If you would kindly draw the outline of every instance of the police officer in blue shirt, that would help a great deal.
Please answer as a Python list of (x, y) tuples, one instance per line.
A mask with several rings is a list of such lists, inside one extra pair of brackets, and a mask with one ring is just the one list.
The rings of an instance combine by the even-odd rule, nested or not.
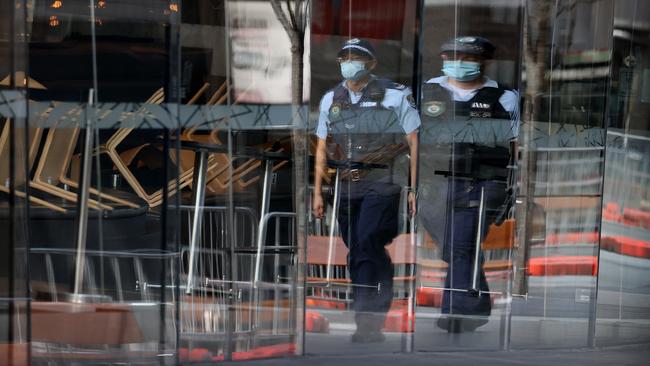
[[(403, 85), (376, 76), (371, 73), (378, 63), (371, 42), (355, 38), (347, 41), (337, 54), (343, 81), (325, 94), (320, 103), (320, 113), (316, 134), (318, 138), (314, 178), (313, 214), (317, 217), (323, 217), (324, 209), (321, 183), (326, 174), (327, 165), (335, 166), (341, 170), (341, 194), (338, 215), (338, 223), (342, 238), (349, 250), (348, 264), (353, 290), (353, 307), (355, 311), (356, 332), (351, 336), (352, 343), (383, 342), (384, 337), (381, 331), (393, 297), (393, 266), (386, 247), (398, 233), (398, 212), (401, 188), (400, 184), (414, 184), (416, 173), (417, 132), (420, 122), (410, 90)], [(406, 154), (410, 156), (409, 167), (396, 167), (395, 160)], [(415, 195), (411, 191), (408, 197), (410, 213), (415, 213)]]
[(518, 94), (484, 75), (486, 66), (496, 50), (490, 41), (481, 37), (465, 36), (452, 39), (441, 45), (440, 54), (443, 61), (443, 76), (430, 79), (422, 86), (420, 177), (420, 221), (433, 238), (444, 247), (442, 256), (448, 267), (441, 311), (444, 315), (437, 321), (440, 327), (451, 332), (472, 331), (485, 323), (492, 310), (488, 285), (482, 268), (483, 258), (479, 245), (491, 223), (498, 223), (505, 218), (512, 197), (508, 185), (512, 155), (509, 149), (518, 132)]

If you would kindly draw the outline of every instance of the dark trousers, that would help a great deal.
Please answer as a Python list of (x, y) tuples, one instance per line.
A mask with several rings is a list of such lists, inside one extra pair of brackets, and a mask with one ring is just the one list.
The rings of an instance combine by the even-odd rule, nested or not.
[[(452, 201), (453, 208), (450, 213), (453, 217), (448, 220), (447, 244), (442, 257), (448, 264), (445, 288), (466, 290), (471, 289), (474, 275), (474, 259), (476, 254), (476, 236), (481, 234), (481, 241), (485, 236), (488, 228), (494, 217), (491, 211), (495, 206), (503, 202), (505, 192), (502, 184), (485, 181), (469, 181), (457, 179), (451, 179), (449, 185), (449, 196)], [(480, 315), (486, 316), (491, 314), (491, 303), (489, 294), (482, 293), (481, 295), (469, 292), (444, 290), (443, 295), (441, 312), (447, 314)], [(477, 289), (481, 291), (489, 291), (488, 285), (483, 268), (483, 255), (479, 250), (478, 274)], [(477, 233), (478, 228), (479, 208), (475, 207), (468, 208), (470, 201), (480, 202), (481, 188), (484, 188), (484, 219), (481, 233)]]
[[(338, 223), (343, 240), (349, 250), (348, 259), (348, 266), (353, 285), (364, 285), (369, 287), (353, 286), (353, 308), (357, 314), (356, 318), (358, 328), (362, 326), (374, 330), (380, 330), (383, 325), (385, 314), (390, 308), (393, 296), (393, 265), (385, 246), (389, 244), (398, 232), (398, 222), (399, 194), (384, 195), (375, 193), (369, 193), (358, 197), (342, 196), (340, 202)], [(375, 320), (366, 322), (357, 315), (361, 313), (375, 313)]]

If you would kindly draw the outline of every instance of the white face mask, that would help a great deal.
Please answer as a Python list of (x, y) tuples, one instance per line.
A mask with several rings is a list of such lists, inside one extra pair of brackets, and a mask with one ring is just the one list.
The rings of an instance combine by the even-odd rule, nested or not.
[(341, 73), (344, 79), (349, 80), (358, 80), (362, 78), (368, 74), (370, 70), (366, 70), (365, 66), (366, 62), (362, 61), (344, 61), (340, 63)]

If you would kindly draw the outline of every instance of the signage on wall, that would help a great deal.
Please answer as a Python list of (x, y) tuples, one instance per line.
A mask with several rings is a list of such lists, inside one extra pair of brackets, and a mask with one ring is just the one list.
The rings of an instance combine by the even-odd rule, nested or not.
[[(229, 1), (227, 19), (228, 19), (231, 48), (230, 67), (235, 99), (238, 103), (289, 104), (291, 100), (291, 66), (292, 60), (290, 39), (278, 20), (269, 2), (265, 1)], [(309, 66), (309, 36), (306, 36), (303, 75), (303, 92), (304, 100), (309, 100), (310, 71)]]

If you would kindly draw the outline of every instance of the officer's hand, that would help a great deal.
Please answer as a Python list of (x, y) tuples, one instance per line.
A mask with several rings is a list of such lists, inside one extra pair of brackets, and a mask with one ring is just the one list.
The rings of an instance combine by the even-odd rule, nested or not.
[(410, 191), (408, 195), (408, 199), (409, 213), (412, 217), (415, 216), (416, 212), (416, 196), (415, 192)]
[(313, 199), (313, 203), (312, 208), (314, 217), (319, 218), (323, 218), (324, 216), (324, 207), (323, 200), (321, 194), (318, 194), (314, 193)]

